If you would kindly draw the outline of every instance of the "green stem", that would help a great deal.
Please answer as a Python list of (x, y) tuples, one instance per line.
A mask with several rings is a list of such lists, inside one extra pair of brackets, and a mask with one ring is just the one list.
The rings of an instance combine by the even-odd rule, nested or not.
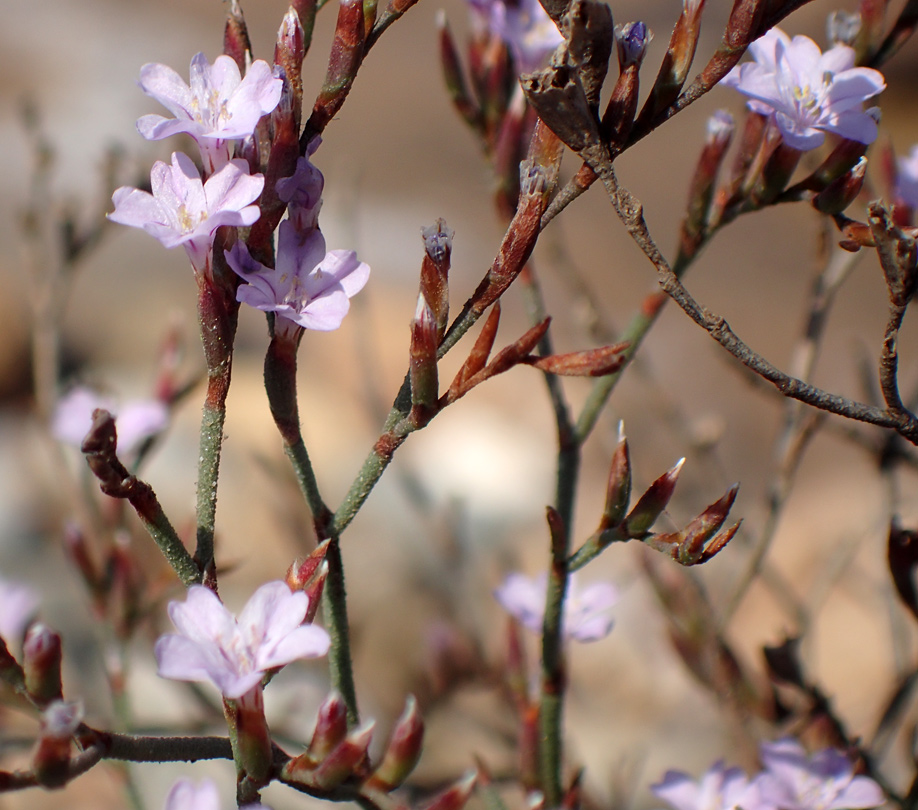
[(360, 724), (350, 647), (344, 568), (340, 548), (340, 529), (335, 525), (334, 516), (322, 498), (314, 471), (302, 435), (298, 412), (298, 398), (296, 382), (297, 352), (301, 332), (295, 335), (277, 335), (272, 338), (265, 360), (265, 384), (272, 415), (283, 440), (285, 452), (291, 463), (302, 493), (311, 512), (319, 541), (330, 540), (325, 559), (328, 565), (328, 575), (323, 593), (323, 613), (331, 641), (329, 656), (330, 675), (333, 686), (342, 696), (347, 707), (348, 722), (351, 727)]

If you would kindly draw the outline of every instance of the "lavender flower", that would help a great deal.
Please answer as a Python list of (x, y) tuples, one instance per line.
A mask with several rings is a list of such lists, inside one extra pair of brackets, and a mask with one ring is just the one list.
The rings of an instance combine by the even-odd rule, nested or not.
[(276, 268), (268, 268), (252, 258), (245, 245), (239, 242), (225, 255), (230, 267), (249, 283), (239, 286), (237, 300), (264, 311), (276, 313), (279, 317), (274, 330), (299, 327), (321, 331), (329, 331), (339, 328), (349, 309), (349, 299), (363, 288), (369, 278), (370, 266), (358, 261), (354, 251), (335, 250), (327, 252), (324, 238), (318, 229), (314, 228), (304, 233), (298, 231), (293, 221), (287, 219), (279, 226)]
[[(206, 779), (197, 784), (186, 778), (180, 778), (174, 784), (170, 790), (165, 802), (164, 810), (220, 810), (220, 801), (216, 785), (212, 780)], [(248, 804), (242, 810), (271, 810), (267, 806), (259, 804)]]
[[(599, 640), (610, 633), (614, 623), (609, 612), (619, 599), (618, 590), (611, 583), (598, 582), (579, 589), (575, 575), (570, 576), (565, 602), (562, 632), (565, 638), (586, 642)], [(526, 628), (541, 634), (544, 620), (547, 575), (543, 574), (533, 580), (519, 573), (511, 573), (494, 593), (499, 603)]]
[(111, 221), (144, 229), (168, 248), (183, 245), (196, 272), (209, 271), (215, 232), (221, 226), (249, 226), (257, 220), (260, 213), (257, 205), (252, 205), (263, 189), (264, 179), (261, 174), (249, 175), (246, 161), (232, 160), (203, 183), (200, 174), (190, 158), (180, 152), (173, 153), (171, 166), (157, 160), (151, 172), (152, 194), (135, 188), (121, 187), (112, 194), (115, 210), (107, 216)]
[(549, 56), (563, 41), (563, 37), (538, 0), (469, 0), (478, 26), (486, 29), (505, 43), (513, 56), (518, 73), (527, 73), (544, 66)]
[(749, 50), (755, 61), (736, 66), (721, 82), (751, 98), (747, 105), (754, 111), (772, 117), (787, 145), (803, 152), (820, 146), (828, 132), (866, 144), (873, 143), (878, 133), (876, 119), (863, 109), (864, 101), (880, 93), (886, 87), (882, 74), (870, 68), (854, 67), (855, 51), (847, 45), (837, 44), (824, 54), (810, 38), (798, 35), (791, 40), (781, 29), (774, 28), (750, 45)]
[(322, 628), (303, 624), (310, 600), (303, 591), (293, 592), (283, 581), (274, 581), (259, 587), (236, 619), (210, 589), (197, 584), (189, 588), (185, 602), (171, 602), (167, 611), (179, 633), (162, 636), (157, 642), (154, 650), (161, 676), (172, 679), (213, 683), (227, 699), (238, 699), (259, 685), (266, 671), (302, 658), (325, 656), (330, 643), (327, 633)]
[(155, 399), (126, 401), (120, 408), (113, 399), (81, 386), (73, 389), (59, 399), (52, 418), (51, 429), (54, 436), (63, 443), (80, 447), (91, 427), (93, 413), (97, 408), (109, 411), (116, 419), (119, 453), (130, 456), (138, 450), (148, 439), (161, 433), (168, 427), (170, 417), (169, 410), (165, 403)]
[(913, 209), (918, 209), (918, 143), (912, 149), (908, 157), (897, 159), (896, 195), (904, 204)]
[(756, 780), (762, 807), (784, 810), (851, 810), (881, 806), (886, 799), (880, 786), (869, 777), (853, 775), (853, 766), (844, 754), (834, 749), (826, 749), (809, 757), (801, 744), (791, 737), (761, 745), (760, 754), (765, 770)]
[(662, 780), (650, 788), (652, 792), (677, 810), (734, 810), (741, 806), (745, 810), (753, 810), (757, 807), (755, 786), (751, 785), (745, 773), (739, 768), (725, 768), (723, 761), (719, 761), (696, 782), (687, 774), (673, 770), (667, 771)]
[(0, 580), (0, 637), (9, 644), (22, 641), (24, 632), (27, 626), (33, 618), (39, 606), (40, 602), (38, 595), (32, 588), (22, 583)]
[(202, 52), (192, 58), (190, 68), (190, 86), (173, 70), (165, 65), (153, 63), (142, 66), (139, 84), (143, 91), (164, 105), (175, 117), (170, 119), (154, 114), (141, 117), (136, 124), (140, 135), (151, 140), (159, 140), (184, 131), (193, 137), (201, 149), (207, 174), (215, 172), (230, 160), (232, 142), (252, 135), (260, 118), (274, 110), (280, 100), (283, 82), (273, 76), (271, 67), (264, 60), (256, 60), (248, 68), (243, 79), (235, 60), (223, 54), (211, 65)]

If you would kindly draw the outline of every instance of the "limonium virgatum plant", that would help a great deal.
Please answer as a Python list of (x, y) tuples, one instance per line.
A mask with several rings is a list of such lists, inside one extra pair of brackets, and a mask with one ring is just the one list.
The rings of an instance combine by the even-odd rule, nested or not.
[[(496, 177), (495, 204), (507, 231), (491, 266), (452, 319), (449, 276), (454, 231), (441, 219), (423, 225), (419, 290), (410, 330), (407, 374), (366, 460), (336, 508), (327, 503), (301, 433), (296, 370), (300, 342), (321, 346), (322, 333), (348, 327), (350, 300), (372, 281), (370, 267), (346, 246), (329, 249), (320, 226), (323, 154), (335, 140), (334, 120), (376, 42), (417, 0), (341, 0), (325, 80), (304, 117), (303, 65), (321, 4), (298, 0), (282, 20), (272, 61), (254, 57), (239, 3), (228, 4), (223, 55), (194, 54), (187, 78), (161, 63), (141, 66), (139, 87), (170, 113), (143, 115), (136, 129), (150, 141), (188, 134), (199, 151), (154, 162), (147, 186), (114, 189), (108, 220), (144, 230), (168, 248), (183, 247), (193, 270), (206, 372), (194, 532), (178, 530), (139, 471), (193, 385), (176, 374), (174, 337), (167, 340), (154, 397), (124, 402), (82, 384), (61, 392), (54, 341), (36, 341), (36, 402), (57, 441), (80, 447), (105, 499), (84, 491), (62, 535), (64, 548), (117, 655), (105, 659), (115, 705), (124, 705), (128, 646), (167, 614), (176, 632), (161, 632), (153, 648), (160, 678), (204, 684), (191, 693), (209, 714), (214, 735), (189, 725), (150, 735), (91, 716), (62, 680), (65, 640), (43, 621), (39, 593), (24, 582), (0, 581), (0, 670), (6, 703), (38, 720), (28, 761), (0, 772), (1, 790), (62, 789), (107, 761), (185, 763), (163, 805), (170, 810), (214, 810), (222, 806), (217, 783), (193, 773), (199, 759), (228, 759), (234, 763), (237, 807), (262, 807), (262, 791), (274, 782), (319, 800), (354, 802), (371, 810), (459, 810), (470, 800), (492, 809), (598, 806), (566, 741), (564, 715), (569, 660), (578, 643), (602, 643), (613, 629), (620, 589), (583, 569), (615, 542), (637, 541), (647, 580), (658, 593), (675, 653), (757, 745), (762, 769), (756, 776), (722, 759), (696, 781), (677, 764), (649, 787), (655, 797), (678, 810), (836, 810), (918, 804), (914, 751), (908, 768), (886, 766), (884, 746), (850, 725), (809, 671), (795, 635), (765, 649), (767, 688), (731, 646), (725, 626), (761, 573), (787, 491), (771, 498), (772, 522), (759, 530), (752, 549), (727, 549), (741, 524), (728, 521), (737, 485), (681, 526), (666, 517), (685, 459), (633, 494), (631, 452), (622, 426), (611, 457), (605, 501), (594, 531), (585, 538), (572, 526), (582, 448), (668, 298), (744, 366), (789, 400), (784, 446), (803, 448), (828, 414), (881, 429), (885, 440), (848, 428), (848, 439), (873, 448), (889, 477), (898, 465), (916, 465), (918, 418), (899, 389), (897, 338), (916, 285), (918, 146), (897, 160), (890, 146), (868, 165), (881, 129), (882, 69), (907, 43), (918, 21), (915, 3), (863, 0), (852, 11), (831, 11), (826, 47), (794, 31), (794, 12), (809, 0), (734, 0), (717, 49), (696, 61), (705, 0), (673, 2), (673, 27), (655, 75), (644, 66), (652, 33), (642, 20), (614, 24), (613, 8), (596, 0), (470, 0), (469, 40), (461, 48), (442, 15), (437, 33), (446, 89)], [(401, 445), (475, 387), (524, 364), (544, 375), (558, 435), (556, 493), (547, 510), (546, 561), (534, 576), (512, 571), (492, 593), (509, 617), (502, 661), (479, 661), (473, 675), (508, 697), (516, 726), (514, 767), (504, 774), (470, 750), (467, 771), (425, 795), (410, 780), (423, 751), (423, 708), (413, 695), (385, 737), (362, 715), (353, 669), (342, 553), (346, 531)], [(842, 282), (857, 251), (875, 252), (890, 301), (873, 402), (862, 402), (812, 384), (813, 360), (786, 371), (767, 360), (689, 292), (683, 280), (705, 245), (735, 218), (781, 204), (805, 206), (835, 230), (840, 249), (818, 279), (824, 293)], [(234, 613), (225, 605), (218, 585), (230, 565), (216, 540), (219, 471), (238, 313), (242, 303), (266, 313), (269, 338), (263, 370), (269, 408), (312, 520), (313, 544)], [(612, 344), (561, 354), (552, 351), (551, 301), (543, 297), (531, 255), (539, 238), (598, 179), (616, 216), (654, 269), (659, 285)], [(615, 160), (709, 92), (734, 109), (711, 116), (695, 167), (675, 254), (668, 259), (647, 227), (641, 203), (616, 178)], [(302, 659), (319, 659), (330, 680), (309, 740), (280, 739), (265, 718), (264, 692), (281, 668)], [(902, 527), (891, 504), (887, 565), (903, 607), (918, 619), (916, 531)], [(715, 602), (687, 571), (723, 552), (743, 563), (732, 593)], [(167, 587), (147, 575), (129, 536), (133, 518), (116, 503), (126, 499), (171, 568)], [(527, 301), (532, 327), (495, 352), (502, 297), (513, 288)], [(886, 738), (908, 722), (901, 710), (916, 681), (913, 669), (890, 693), (878, 727)], [(64, 221), (61, 265), (69, 270), (98, 239), (100, 223), (83, 233)], [(590, 392), (577, 411), (559, 376), (590, 377)], [(812, 345), (819, 341), (827, 305), (818, 294), (810, 304)], [(450, 351), (463, 357), (454, 379), (442, 385), (439, 361)], [(147, 807), (132, 778), (123, 774), (126, 802)], [(563, 185), (558, 168), (565, 152), (575, 171)], [(445, 694), (462, 680), (447, 673), (440, 687)], [(539, 638), (539, 655), (529, 656), (526, 634)], [(789, 476), (800, 458), (787, 452)], [(462, 339), (482, 319), (475, 340)]]

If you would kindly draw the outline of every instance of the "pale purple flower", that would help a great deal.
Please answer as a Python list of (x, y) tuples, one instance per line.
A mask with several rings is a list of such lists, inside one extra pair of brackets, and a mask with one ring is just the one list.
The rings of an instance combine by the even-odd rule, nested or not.
[(97, 409), (107, 410), (115, 417), (119, 452), (130, 456), (149, 439), (163, 432), (169, 424), (170, 414), (166, 404), (158, 400), (130, 400), (119, 406), (112, 398), (106, 397), (88, 388), (80, 386), (72, 389), (59, 399), (52, 417), (51, 431), (58, 440), (66, 444), (80, 447), (91, 427), (93, 412)]
[(112, 194), (116, 210), (107, 216), (111, 221), (144, 229), (168, 248), (183, 245), (197, 273), (209, 270), (215, 231), (221, 226), (250, 226), (260, 217), (259, 207), (252, 204), (263, 190), (264, 180), (262, 174), (250, 175), (246, 161), (232, 160), (203, 183), (200, 174), (190, 158), (182, 153), (173, 153), (171, 166), (157, 160), (151, 172), (152, 194), (135, 188), (121, 187)]
[(918, 145), (914, 145), (908, 157), (897, 158), (896, 194), (903, 203), (913, 209), (918, 209)]
[(760, 754), (765, 770), (755, 779), (762, 807), (778, 810), (852, 810), (877, 807), (885, 803), (886, 799), (880, 786), (871, 778), (853, 775), (853, 765), (841, 751), (826, 749), (809, 757), (800, 742), (792, 738), (784, 738), (775, 742), (761, 744)]
[(274, 76), (271, 68), (264, 60), (256, 60), (248, 67), (244, 79), (235, 61), (230, 56), (220, 55), (211, 66), (203, 52), (192, 57), (190, 68), (190, 86), (169, 66), (153, 63), (142, 66), (139, 84), (144, 92), (157, 100), (176, 117), (170, 119), (152, 114), (141, 117), (137, 123), (138, 130), (146, 139), (157, 140), (185, 131), (199, 143), (208, 175), (215, 172), (230, 160), (233, 141), (252, 135), (260, 118), (274, 110), (280, 100), (283, 82)]
[(697, 781), (685, 773), (673, 770), (667, 771), (660, 782), (651, 786), (651, 791), (677, 810), (734, 810), (740, 806), (743, 810), (755, 810), (757, 804), (755, 795), (756, 791), (744, 772), (738, 768), (725, 768), (723, 761), (719, 761)]
[[(164, 810), (220, 810), (220, 800), (216, 785), (211, 779), (204, 779), (196, 784), (192, 780), (182, 777), (175, 782), (166, 798)], [(270, 810), (267, 806), (259, 804), (248, 804), (242, 810), (256, 810), (260, 808), (264, 810)]]
[(171, 679), (213, 683), (227, 699), (238, 699), (257, 686), (268, 670), (285, 665), (294, 660), (325, 655), (330, 643), (327, 633), (321, 628), (303, 623), (309, 603), (309, 597), (302, 591), (293, 592), (283, 581), (274, 581), (260, 586), (236, 619), (210, 589), (200, 585), (190, 586), (185, 602), (172, 601), (167, 610), (178, 633), (161, 636), (154, 649), (160, 676)]
[(0, 637), (9, 644), (21, 642), (26, 628), (33, 618), (39, 606), (40, 602), (37, 592), (27, 585), (13, 581), (0, 580)]
[(230, 267), (248, 283), (240, 286), (237, 292), (237, 300), (264, 311), (276, 313), (279, 318), (303, 328), (321, 331), (338, 329), (349, 309), (349, 299), (363, 288), (369, 278), (370, 266), (357, 260), (355, 252), (340, 250), (326, 251), (325, 239), (317, 228), (304, 233), (298, 232), (292, 221), (286, 220), (279, 226), (276, 268), (268, 268), (252, 258), (245, 245), (239, 242), (225, 254)]
[(484, 27), (506, 44), (514, 58), (518, 73), (527, 73), (543, 67), (551, 54), (564, 40), (561, 34), (538, 0), (470, 0), (470, 4), (480, 27)]
[[(606, 636), (612, 629), (614, 622), (610, 614), (619, 597), (617, 589), (609, 583), (598, 582), (579, 588), (576, 576), (571, 574), (565, 599), (562, 632), (565, 638), (586, 642), (596, 641)], [(537, 633), (542, 633), (544, 618), (547, 581), (547, 575), (543, 574), (533, 579), (519, 573), (511, 573), (494, 593), (499, 603), (526, 628)]]
[(319, 169), (311, 163), (309, 157), (320, 144), (317, 136), (310, 144), (307, 156), (302, 156), (298, 158), (294, 174), (276, 181), (276, 189), (279, 199), (287, 204), (289, 217), (299, 232), (305, 232), (316, 228), (321, 202), (321, 197), (324, 187), (324, 177)]
[(875, 141), (878, 131), (876, 118), (863, 108), (864, 101), (880, 93), (886, 87), (882, 74), (874, 69), (854, 66), (855, 52), (848, 46), (839, 43), (823, 54), (814, 41), (802, 35), (791, 39), (781, 29), (773, 28), (748, 47), (755, 61), (736, 66), (721, 82), (749, 97), (748, 106), (754, 111), (772, 117), (785, 143), (794, 149), (805, 151), (822, 145), (826, 132), (867, 144)]

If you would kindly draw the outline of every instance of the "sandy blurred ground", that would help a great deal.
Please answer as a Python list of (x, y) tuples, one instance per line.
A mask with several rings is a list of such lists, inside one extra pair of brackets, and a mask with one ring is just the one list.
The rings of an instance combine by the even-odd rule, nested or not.
[[(220, 50), (223, 6), (215, 0), (171, 0), (154, 4), (132, 0), (0, 0), (0, 143), (5, 157), (0, 198), (0, 280), (0, 373), (6, 397), (0, 415), (0, 574), (32, 582), (44, 595), (42, 618), (67, 633), (69, 695), (86, 697), (90, 721), (105, 727), (112, 708), (102, 699), (86, 600), (56, 545), (62, 513), (59, 481), (26, 404), (28, 285), (16, 223), (29, 183), (31, 154), (18, 112), (25, 98), (39, 109), (57, 153), (60, 198), (92, 198), (105, 148), (118, 143), (144, 168), (170, 146), (144, 143), (134, 131), (136, 117), (158, 109), (134, 84), (142, 63), (165, 62), (184, 75), (192, 53)], [(329, 127), (317, 162), (327, 178), (322, 223), (330, 247), (353, 247), (374, 271), (340, 332), (305, 336), (300, 358), (304, 432), (327, 500), (337, 504), (375, 437), (381, 419), (372, 402), (389, 402), (404, 374), (421, 251), (420, 228), (443, 216), (456, 232), (451, 283), (457, 310), (488, 266), (502, 234), (492, 212), (489, 174), (441, 88), (434, 17), (442, 7), (461, 31), (466, 13), (460, 2), (423, 0), (374, 47), (343, 111)], [(423, 691), (430, 639), (452, 610), (449, 594), (462, 593), (461, 626), (483, 640), (489, 660), (499, 661), (502, 617), (489, 592), (509, 566), (539, 571), (548, 545), (542, 516), (552, 490), (553, 423), (538, 374), (521, 368), (472, 395), (409, 441), (345, 538), (361, 708), (387, 729), (407, 690)], [(682, 455), (690, 455), (670, 517), (683, 522), (737, 480), (743, 485), (733, 513), (746, 518), (744, 535), (701, 575), (715, 601), (726, 593), (763, 518), (783, 410), (775, 397), (748, 383), (709, 338), (675, 310), (666, 311), (587, 448), (577, 523), (584, 537), (597, 519), (618, 419), (628, 427), (637, 485), (645, 485)], [(915, 636), (888, 595), (885, 555), (885, 496), (869, 456), (837, 438), (822, 436), (806, 456), (771, 558), (807, 605), (822, 599), (806, 658), (855, 734), (870, 735), (894, 664), (915, 659)], [(587, 784), (605, 801), (652, 802), (646, 786), (670, 766), (698, 773), (723, 754), (751, 765), (712, 696), (696, 687), (664, 642), (664, 624), (652, 595), (636, 573), (640, 548), (609, 550), (586, 574), (618, 581), (623, 591), (616, 631), (603, 643), (573, 650), (569, 720), (573, 757), (587, 766)], [(152, 378), (157, 346), (168, 325), (181, 322), (190, 338), (189, 367), (197, 368), (193, 282), (181, 250), (168, 253), (144, 233), (115, 228), (80, 271), (62, 327), (68, 354), (82, 362), (82, 374), (124, 395), (141, 395)], [(258, 313), (243, 314), (228, 419), (218, 522), (221, 561), (235, 569), (222, 580), (227, 601), (238, 608), (257, 583), (280, 576), (292, 557), (310, 547), (309, 522), (292, 493), (259, 380), (266, 329)], [(688, 280), (695, 297), (727, 317), (738, 334), (780, 366), (787, 364), (803, 320), (803, 304), (815, 267), (816, 218), (802, 206), (739, 221), (710, 246)], [(585, 347), (582, 301), (549, 256), (563, 248), (613, 322), (624, 325), (654, 279), (596, 188), (556, 221), (537, 254), (560, 351)], [(649, 223), (664, 249), (670, 250), (706, 119), (718, 103), (740, 113), (739, 99), (717, 91), (621, 158), (620, 177), (644, 202)], [(469, 767), (476, 752), (506, 765), (509, 718), (492, 691), (468, 688), (457, 700), (433, 710), (421, 778), (429, 783)], [(817, 372), (818, 384), (861, 398), (856, 368), (862, 350), (875, 356), (884, 321), (884, 294), (876, 261), (866, 256), (837, 301)], [(193, 513), (199, 390), (178, 413), (177, 423), (145, 474), (179, 525)], [(758, 671), (762, 643), (775, 643), (795, 625), (762, 588), (755, 588), (729, 632)], [(901, 154), (917, 139), (913, 43), (888, 75), (883, 126)], [(1, 808), (124, 807), (110, 772), (100, 768), (60, 794), (0, 797)], [(272, 685), (273, 711), (303, 736), (324, 686), (316, 668)], [(149, 643), (138, 643), (134, 696), (143, 723), (181, 715), (179, 691), (156, 681)], [(658, 1), (614, 3), (616, 20), (644, 19), (656, 32), (645, 71), (652, 76), (679, 3)], [(258, 57), (269, 55), (284, 3), (266, 0), (244, 6)], [(307, 99), (320, 84), (333, 21), (330, 8), (320, 18), (306, 72)], [(178, 773), (204, 774), (206, 767), (137, 767), (152, 809)], [(822, 39), (822, 19), (835, 5), (815, 1), (784, 27)], [(711, 53), (730, 4), (711, 1), (699, 54)], [(525, 327), (521, 304), (510, 294), (501, 337), (517, 334)], [(903, 378), (914, 385), (914, 327), (907, 323), (902, 345)], [(272, 788), (265, 799), (277, 809), (303, 806), (306, 799)], [(686, 439), (694, 430), (717, 436), (713, 452), (698, 454)], [(918, 519), (915, 479), (903, 480), (905, 517)], [(573, 381), (569, 396), (581, 403), (589, 386)], [(229, 764), (208, 767), (229, 784)]]

